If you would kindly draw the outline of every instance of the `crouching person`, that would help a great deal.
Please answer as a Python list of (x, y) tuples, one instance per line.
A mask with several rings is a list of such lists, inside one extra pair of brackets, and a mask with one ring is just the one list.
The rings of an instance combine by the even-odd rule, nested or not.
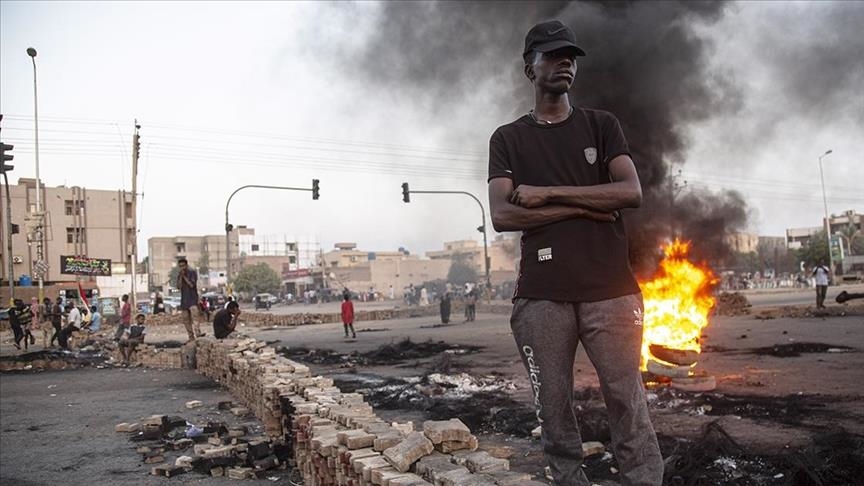
[(229, 301), (224, 309), (220, 309), (215, 315), (213, 321), (213, 326), (214, 334), (217, 339), (225, 339), (236, 329), (237, 319), (240, 314), (239, 304), (235, 301)]
[(139, 313), (136, 316), (135, 324), (125, 329), (118, 343), (122, 359), (122, 366), (129, 366), (130, 357), (139, 344), (143, 343), (146, 333), (145, 318), (144, 314)]

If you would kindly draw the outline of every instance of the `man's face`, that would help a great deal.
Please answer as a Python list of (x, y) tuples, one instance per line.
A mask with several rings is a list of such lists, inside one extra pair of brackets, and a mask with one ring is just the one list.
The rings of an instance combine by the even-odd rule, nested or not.
[(187, 269), (188, 265), (186, 262), (180, 262), (179, 264), (178, 262), (178, 266), (180, 270), (180, 271), (184, 271)]
[(143, 325), (145, 321), (145, 317), (142, 315), (140, 315), (136, 317), (136, 323), (139, 325)]
[(569, 90), (575, 78), (577, 69), (576, 60), (576, 52), (570, 48), (564, 48), (534, 56), (532, 64), (526, 66), (526, 73), (535, 85), (548, 92), (555, 94), (564, 94)]

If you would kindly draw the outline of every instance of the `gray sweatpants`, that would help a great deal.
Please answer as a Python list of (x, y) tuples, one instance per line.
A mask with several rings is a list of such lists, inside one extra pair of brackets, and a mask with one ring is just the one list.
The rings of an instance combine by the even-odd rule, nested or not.
[(642, 332), (642, 299), (640, 293), (603, 301), (587, 303), (572, 303), (527, 299), (516, 299), (511, 318), (511, 329), (533, 388), (538, 419), (542, 426), (541, 442), (556, 485), (565, 486), (590, 484), (581, 468), (583, 460), (581, 437), (573, 409), (573, 368), (578, 342), (582, 343), (597, 372), (609, 417), (613, 449), (618, 461), (623, 485), (662, 485), (663, 462), (648, 411), (639, 367)]

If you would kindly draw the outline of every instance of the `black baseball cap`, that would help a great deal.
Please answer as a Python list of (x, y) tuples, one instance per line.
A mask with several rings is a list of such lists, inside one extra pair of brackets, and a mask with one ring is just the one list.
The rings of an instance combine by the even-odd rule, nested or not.
[(574, 49), (577, 56), (586, 56), (585, 52), (577, 46), (574, 32), (568, 27), (558, 20), (553, 20), (539, 23), (530, 29), (525, 39), (525, 49), (523, 53), (523, 57), (533, 51), (544, 53), (567, 47)]

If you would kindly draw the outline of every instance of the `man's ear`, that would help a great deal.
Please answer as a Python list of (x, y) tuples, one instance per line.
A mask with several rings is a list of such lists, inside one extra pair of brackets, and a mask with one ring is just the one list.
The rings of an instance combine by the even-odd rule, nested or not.
[(536, 75), (534, 72), (533, 65), (529, 64), (525, 64), (524, 69), (524, 73), (529, 80), (533, 83), (536, 77)]

